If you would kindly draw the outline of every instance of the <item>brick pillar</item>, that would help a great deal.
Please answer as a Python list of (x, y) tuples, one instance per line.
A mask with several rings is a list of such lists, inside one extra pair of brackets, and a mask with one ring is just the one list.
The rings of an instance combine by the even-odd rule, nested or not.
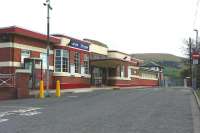
[(82, 51), (80, 54), (80, 63), (83, 67), (84, 63), (84, 53)]
[(25, 73), (19, 72), (20, 73), (16, 73), (16, 84), (17, 98), (25, 98), (29, 97), (29, 90), (28, 86), (29, 80), (29, 75), (30, 77), (29, 73)]
[(128, 64), (123, 65), (125, 66), (125, 77), (128, 77)]
[(74, 64), (74, 61), (75, 51), (71, 50), (70, 51), (70, 64)]

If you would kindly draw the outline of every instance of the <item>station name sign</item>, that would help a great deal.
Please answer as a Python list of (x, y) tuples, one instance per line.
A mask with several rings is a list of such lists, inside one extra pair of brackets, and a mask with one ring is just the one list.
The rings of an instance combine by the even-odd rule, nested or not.
[(69, 45), (69, 46), (80, 49), (84, 50), (89, 51), (89, 44), (87, 43), (76, 40), (71, 39)]

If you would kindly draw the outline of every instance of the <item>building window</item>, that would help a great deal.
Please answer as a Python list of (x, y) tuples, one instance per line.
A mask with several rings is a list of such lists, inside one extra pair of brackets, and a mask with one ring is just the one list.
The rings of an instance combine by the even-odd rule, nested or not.
[(26, 58), (30, 58), (30, 50), (21, 50), (21, 63), (24, 63), (24, 59)]
[(11, 36), (8, 34), (0, 34), (0, 42), (11, 42)]
[(69, 72), (69, 52), (67, 50), (63, 50), (63, 51), (62, 55), (63, 53), (62, 60), (62, 71), (65, 72)]
[(55, 72), (61, 72), (61, 51), (63, 50), (58, 50), (57, 48), (55, 56)]
[(85, 74), (89, 74), (89, 56), (86, 54), (84, 54), (84, 64)]
[(80, 73), (80, 53), (79, 52), (75, 52), (74, 60), (75, 68), (75, 73)]
[(42, 59), (42, 63), (43, 69), (47, 69), (47, 54), (45, 53), (40, 53), (40, 58)]
[(125, 69), (124, 65), (121, 65), (120, 68), (120, 77), (124, 77), (125, 75)]
[(55, 58), (55, 72), (69, 72), (69, 52), (66, 50), (57, 49), (56, 51)]

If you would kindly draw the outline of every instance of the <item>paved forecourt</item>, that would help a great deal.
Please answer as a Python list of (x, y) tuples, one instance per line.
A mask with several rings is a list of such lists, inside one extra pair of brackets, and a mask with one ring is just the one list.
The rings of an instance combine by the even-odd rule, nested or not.
[(145, 89), (136, 89), (132, 90), (128, 89), (124, 90), (102, 90), (85, 93), (66, 93), (60, 98), (51, 97), (42, 100), (38, 99), (26, 99), (22, 100), (0, 101), (0, 132), (5, 133), (65, 133), (63, 132), (72, 133), (87, 133), (91, 132), (98, 133), (161, 133), (192, 133), (198, 130), (199, 115), (192, 91), (188, 88), (149, 88)]

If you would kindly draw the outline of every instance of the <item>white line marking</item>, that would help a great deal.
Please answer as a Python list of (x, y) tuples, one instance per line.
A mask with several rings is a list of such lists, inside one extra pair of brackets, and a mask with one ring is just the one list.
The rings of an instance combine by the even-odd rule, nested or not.
[(39, 114), (41, 114), (41, 112), (36, 111), (25, 113), (23, 113), (18, 115), (25, 116), (31, 116)]
[(70, 98), (77, 98), (79, 96), (67, 96)]
[[(0, 123), (8, 121), (10, 119), (5, 119), (2, 117), (13, 115), (27, 116), (31, 116), (43, 113), (41, 112), (35, 111), (40, 109), (42, 108), (30, 107), (25, 107), (22, 109), (20, 109), (3, 112), (0, 112)], [(20, 107), (15, 106), (18, 108)], [(7, 107), (9, 107), (8, 105)]]
[(0, 123), (2, 123), (8, 121), (8, 119), (1, 119), (0, 117)]

